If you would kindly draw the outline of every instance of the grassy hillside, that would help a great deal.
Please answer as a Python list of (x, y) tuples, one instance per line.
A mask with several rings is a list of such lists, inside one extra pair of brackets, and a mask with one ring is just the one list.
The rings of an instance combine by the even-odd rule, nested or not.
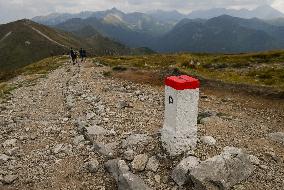
[(161, 54), (146, 56), (134, 56), (104, 57), (96, 58), (96, 61), (100, 61), (101, 63), (115, 67), (120, 66), (118, 67), (135, 68), (149, 70), (165, 70), (169, 68), (175, 68), (182, 72), (199, 77), (212, 80), (219, 80), (227, 83), (240, 84), (246, 84), (250, 85), (272, 87), (275, 89), (283, 91), (284, 89), (284, 51), (276, 51), (272, 52), (268, 52), (247, 54), (230, 55), (214, 54)]
[[(49, 30), (45, 27), (25, 20), (9, 23), (11, 24), (0, 25), (0, 38), (2, 39), (0, 42), (0, 63), (1, 71), (6, 71), (11, 70), (22, 67), (31, 63), (52, 55), (56, 55), (65, 53), (68, 49), (68, 45), (74, 44), (79, 45), (80, 42), (69, 38), (63, 33), (58, 32), (53, 30)], [(39, 33), (36, 30), (40, 31), (58, 43), (58, 44), (51, 41), (44, 37)], [(64, 44), (65, 46), (61, 46)]]

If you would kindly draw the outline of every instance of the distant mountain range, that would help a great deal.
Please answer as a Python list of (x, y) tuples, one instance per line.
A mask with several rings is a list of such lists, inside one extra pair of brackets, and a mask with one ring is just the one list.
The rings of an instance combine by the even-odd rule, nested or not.
[(197, 18), (208, 19), (216, 17), (223, 15), (229, 15), (234, 17), (245, 18), (249, 19), (250, 18), (256, 18), (263, 19), (267, 20), (272, 19), (284, 17), (284, 14), (268, 5), (263, 5), (265, 6), (260, 6), (252, 10), (244, 9), (237, 10), (235, 9), (215, 8), (207, 10), (204, 10), (194, 11), (187, 15), (187, 18), (195, 19)]
[[(132, 13), (126, 14), (114, 8), (110, 10), (97, 12), (93, 13), (91, 17), (85, 18), (74, 18), (53, 26), (57, 29), (70, 32), (79, 37), (86, 38), (86, 33), (89, 35), (99, 34), (115, 40), (134, 48), (137, 47), (147, 47), (159, 52), (178, 52), (182, 51), (201, 52), (209, 52), (232, 53), (249, 52), (284, 48), (284, 42), (283, 38), (284, 34), (284, 23), (282, 18), (267, 20), (263, 20), (256, 18), (247, 19), (225, 15), (214, 17), (209, 19), (201, 18), (191, 19), (187, 18), (181, 19), (182, 15), (176, 11), (171, 12), (161, 11), (150, 12), (146, 14), (142, 13)], [(272, 7), (260, 7), (250, 12), (255, 13), (262, 9), (273, 11)], [(277, 16), (278, 11), (275, 10), (273, 15)], [(189, 14), (193, 17), (196, 12)]]
[[(204, 19), (208, 19), (216, 17), (223, 15), (227, 15), (235, 17), (244, 18), (257, 18), (267, 20), (275, 19), (280, 18), (284, 18), (284, 14), (268, 5), (264, 5), (256, 8), (252, 10), (244, 9), (237, 10), (237, 9), (216, 8), (205, 10), (197, 10), (192, 12), (188, 14), (183, 14), (175, 10), (171, 11), (157, 10), (151, 11), (144, 13), (140, 13), (136, 12), (127, 14), (122, 12), (115, 8), (109, 10), (96, 12), (88, 11), (83, 12), (75, 14), (65, 13), (53, 13), (46, 16), (42, 16), (34, 17), (32, 20), (39, 23), (47, 25), (56, 25), (63, 22), (73, 18), (78, 18), (85, 19), (91, 17), (96, 17), (99, 19), (103, 18), (111, 14), (115, 15), (129, 23), (135, 26), (140, 26), (137, 23), (137, 19), (142, 22), (146, 20), (153, 22), (157, 22), (160, 24), (174, 24), (185, 18), (191, 19), (195, 19), (199, 18)], [(129, 22), (130, 19), (133, 22)]]
[(150, 47), (161, 52), (177, 52), (181, 51), (202, 52), (227, 53), (235, 53), (261, 51), (284, 48), (284, 27), (280, 26), (271, 25), (259, 19), (244, 19), (225, 15), (224, 15), (207, 20), (197, 19), (196, 20), (188, 19), (184, 19), (178, 24), (168, 33), (157, 39)]
[(46, 57), (65, 54), (69, 52), (69, 48), (73, 47), (78, 49), (82, 47), (88, 50), (89, 55), (118, 55), (141, 54), (147, 53), (150, 51), (144, 48), (132, 49), (120, 43), (114, 41), (101, 35), (92, 28), (88, 27), (82, 28), (82, 30), (77, 30), (78, 37), (70, 33), (60, 31), (34, 22), (29, 20), (20, 20), (9, 24), (0, 25), (0, 65), (1, 71), (17, 69)]

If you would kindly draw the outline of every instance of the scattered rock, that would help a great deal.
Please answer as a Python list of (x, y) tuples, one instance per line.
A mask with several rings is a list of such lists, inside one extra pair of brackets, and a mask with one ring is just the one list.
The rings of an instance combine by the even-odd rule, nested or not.
[(116, 142), (112, 143), (105, 144), (99, 143), (95, 143), (94, 146), (95, 150), (99, 152), (101, 154), (110, 158), (113, 158), (114, 157), (116, 153), (117, 147), (120, 144)]
[(255, 165), (260, 165), (260, 161), (257, 157), (253, 155), (249, 155), (249, 158), (252, 164), (253, 163)]
[(135, 154), (135, 153), (132, 149), (128, 149), (128, 150), (124, 152), (124, 159), (128, 161), (133, 161)]
[(0, 154), (0, 164), (3, 163), (4, 163), (11, 159), (12, 158), (4, 154)]
[(250, 162), (249, 155), (245, 153), (240, 149), (233, 147), (225, 147), (222, 154), (206, 160), (202, 162), (190, 171), (190, 178), (194, 185), (194, 189), (229, 189), (233, 186), (248, 178), (252, 173), (255, 169), (252, 163)]
[(157, 157), (153, 156), (151, 157), (150, 157), (146, 166), (146, 170), (153, 171), (153, 172), (157, 172), (159, 165), (159, 161), (155, 158)]
[(155, 175), (154, 178), (156, 183), (160, 184), (161, 182), (161, 176), (159, 175)]
[(82, 135), (75, 137), (73, 141), (74, 144), (77, 145), (79, 145), (82, 141), (83, 143), (85, 139), (83, 135)]
[(151, 190), (151, 188), (147, 186), (144, 182), (140, 177), (135, 175), (129, 171), (129, 168), (125, 162), (126, 161), (116, 159), (115, 160), (111, 160), (105, 163), (105, 166), (106, 168), (112, 175), (116, 181), (118, 186), (118, 190)]
[(138, 146), (145, 146), (149, 144), (152, 139), (152, 137), (147, 136), (149, 135), (143, 134), (134, 134), (132, 135), (131, 135), (124, 140), (123, 140), (122, 144), (122, 148), (136, 148)]
[(8, 184), (8, 185), (13, 183), (18, 177), (17, 175), (8, 175), (4, 176), (4, 178), (2, 179), (2, 183), (7, 184)]
[(142, 154), (135, 156), (134, 159), (131, 164), (132, 165), (132, 169), (135, 171), (144, 171), (145, 168), (148, 161), (148, 157), (147, 154)]
[(130, 107), (128, 103), (129, 102), (124, 101), (120, 101), (117, 106), (117, 108), (122, 109), (129, 107)]
[(94, 125), (94, 126), (89, 127), (85, 128), (87, 129), (87, 135), (105, 135), (109, 132), (102, 127)]
[(54, 153), (57, 154), (63, 150), (63, 144), (59, 144), (55, 146), (53, 150)]
[(99, 167), (99, 162), (95, 159), (90, 160), (89, 162), (85, 163), (85, 168), (91, 173), (96, 173), (98, 171)]
[(4, 148), (9, 147), (15, 147), (16, 145), (17, 139), (11, 139), (7, 140), (2, 144)]
[(201, 141), (205, 144), (210, 146), (214, 146), (216, 144), (216, 140), (211, 136), (203, 136), (202, 138), (201, 136)]
[(172, 172), (171, 176), (174, 181), (180, 186), (184, 185), (188, 180), (188, 173), (195, 167), (200, 163), (200, 161), (197, 157), (191, 156), (188, 157), (184, 159), (176, 166)]
[[(213, 116), (217, 116), (217, 112), (211, 111), (206, 111), (204, 112), (200, 112), (198, 115), (198, 123), (200, 124), (202, 119), (208, 118)], [(206, 97), (207, 99), (207, 96)]]
[(264, 165), (260, 165), (259, 167), (264, 170), (267, 170), (268, 168), (268, 166)]
[(19, 149), (19, 147), (14, 147), (14, 148), (7, 150), (6, 154), (7, 153), (9, 156), (15, 156), (15, 155)]
[(271, 140), (284, 144), (284, 133), (282, 132), (277, 132), (275, 133), (271, 133), (268, 135)]

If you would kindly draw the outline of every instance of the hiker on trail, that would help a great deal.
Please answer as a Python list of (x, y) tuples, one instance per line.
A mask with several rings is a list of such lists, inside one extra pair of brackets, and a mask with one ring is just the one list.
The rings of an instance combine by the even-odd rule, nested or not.
[(71, 46), (70, 51), (70, 55), (73, 65), (75, 65), (76, 61), (76, 57), (77, 57), (75, 52)]
[(84, 63), (86, 61), (87, 57), (87, 53), (85, 49), (83, 49), (83, 55)]
[(82, 63), (84, 59), (84, 50), (81, 48), (79, 52), (81, 60)]

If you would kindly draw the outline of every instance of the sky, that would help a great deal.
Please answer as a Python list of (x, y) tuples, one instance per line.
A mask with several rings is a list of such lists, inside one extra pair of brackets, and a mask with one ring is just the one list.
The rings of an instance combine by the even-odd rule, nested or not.
[(71, 13), (75, 13), (83, 11), (93, 11), (104, 10), (109, 9), (115, 7), (123, 11), (128, 12), (132, 12), (136, 11), (145, 12), (158, 9), (165, 10), (177, 10), (183, 13), (188, 13), (194, 10), (206, 9), (215, 8), (228, 8), (239, 9), (241, 8), (252, 9), (262, 5), (269, 5), (280, 11), (284, 12), (284, 0), (0, 0), (0, 23), (5, 23), (25, 18), (31, 18), (37, 16), (45, 15), (56, 12), (62, 13), (65, 12)]

